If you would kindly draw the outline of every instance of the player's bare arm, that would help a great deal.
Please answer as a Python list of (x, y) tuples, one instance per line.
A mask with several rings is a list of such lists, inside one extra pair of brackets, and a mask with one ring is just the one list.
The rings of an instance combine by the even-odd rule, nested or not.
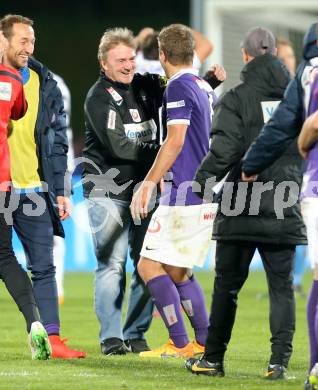
[(309, 150), (318, 139), (318, 111), (316, 111), (316, 112), (309, 116), (305, 122), (304, 123), (298, 139), (298, 146), (299, 152), (304, 159), (306, 159), (308, 154)]

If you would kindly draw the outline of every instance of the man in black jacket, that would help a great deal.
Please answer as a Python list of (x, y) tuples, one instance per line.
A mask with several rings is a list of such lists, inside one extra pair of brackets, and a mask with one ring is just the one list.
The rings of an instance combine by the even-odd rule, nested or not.
[[(305, 228), (301, 217), (299, 204), (295, 199), (294, 206), (286, 207), (281, 216), (280, 211), (286, 206), (284, 196), (280, 199), (274, 195), (280, 192), (284, 195), (286, 187), (282, 181), (301, 182), (301, 160), (295, 144), (291, 146), (272, 167), (262, 172), (257, 183), (253, 186), (246, 183), (237, 183), (240, 172), (240, 161), (247, 149), (282, 98), (289, 79), (288, 71), (276, 56), (275, 38), (270, 31), (258, 27), (249, 31), (242, 44), (243, 59), (246, 64), (241, 74), (242, 83), (232, 89), (223, 96), (217, 104), (214, 117), (210, 152), (202, 163), (195, 179), (204, 189), (207, 179), (214, 178), (219, 181), (230, 171), (214, 225), (213, 238), (217, 240), (216, 255), (215, 280), (209, 330), (204, 357), (199, 360), (189, 359), (186, 365), (192, 372), (214, 376), (224, 376), (223, 360), (231, 334), (235, 319), (238, 294), (248, 276), (250, 263), (256, 250), (260, 253), (267, 277), (270, 302), (270, 322), (272, 350), (266, 378), (275, 379), (284, 378), (292, 350), (292, 341), (295, 328), (295, 308), (292, 281), (292, 265), (296, 244), (306, 244)], [(232, 179), (236, 179), (235, 183), (229, 183)]]
[(130, 288), (130, 295), (126, 322), (123, 331), (121, 325), (122, 307), (125, 289), (125, 267), (128, 249), (134, 262), (138, 261), (143, 240), (149, 221), (142, 221), (140, 225), (134, 225), (130, 213), (129, 206), (135, 185), (143, 180), (155, 157), (158, 150), (159, 140), (157, 113), (161, 99), (161, 84), (164, 80), (155, 75), (135, 76), (135, 59), (134, 40), (130, 30), (119, 28), (106, 31), (102, 37), (98, 52), (98, 57), (101, 67), (101, 76), (89, 91), (85, 103), (86, 140), (83, 155), (86, 159), (83, 168), (83, 179), (84, 195), (87, 199), (88, 212), (98, 265), (95, 275), (95, 310), (101, 326), (100, 333), (101, 350), (105, 355), (126, 354), (128, 345), (134, 353), (149, 349), (143, 334), (149, 328), (152, 316), (153, 306), (150, 296), (137, 272), (133, 273)]

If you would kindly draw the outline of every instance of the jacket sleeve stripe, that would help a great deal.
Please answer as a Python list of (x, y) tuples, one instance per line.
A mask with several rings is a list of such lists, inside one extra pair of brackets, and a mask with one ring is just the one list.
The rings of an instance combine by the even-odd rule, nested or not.
[(0, 75), (7, 76), (12, 78), (20, 82), (21, 82), (21, 79), (19, 78), (20, 77), (10, 72), (6, 71), (0, 71)]

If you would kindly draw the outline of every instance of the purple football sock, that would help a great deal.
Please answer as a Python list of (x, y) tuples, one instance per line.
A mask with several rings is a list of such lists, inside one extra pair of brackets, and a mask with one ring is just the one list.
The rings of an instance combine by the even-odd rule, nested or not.
[(168, 275), (161, 275), (150, 280), (147, 284), (149, 290), (154, 300), (154, 302), (169, 332), (169, 336), (177, 347), (181, 348), (188, 344), (189, 342), (186, 332), (185, 324), (182, 315), (180, 299), (176, 286)]
[(317, 307), (318, 301), (318, 280), (313, 280), (312, 286), (307, 302), (307, 318), (308, 330), (310, 346), (310, 365), (309, 372), (314, 365), (314, 364), (318, 362), (318, 311)]
[(59, 325), (57, 324), (44, 324), (44, 328), (46, 329), (48, 335), (59, 335)]
[(197, 281), (196, 281), (193, 276), (191, 278), (184, 282), (176, 284), (177, 290), (178, 290), (182, 305), (189, 319), (194, 330), (195, 334), (196, 341), (200, 344), (204, 346), (207, 337), (209, 320), (208, 319), (208, 314), (206, 310), (205, 301), (204, 295), (201, 287)]

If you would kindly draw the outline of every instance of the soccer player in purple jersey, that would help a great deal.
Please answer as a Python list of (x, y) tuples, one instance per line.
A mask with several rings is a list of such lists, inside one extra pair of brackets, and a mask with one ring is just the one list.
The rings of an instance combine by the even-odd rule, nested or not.
[[(153, 190), (167, 172), (172, 182), (165, 184), (159, 207), (154, 214), (145, 237), (138, 267), (139, 273), (147, 285), (168, 330), (170, 338), (167, 344), (154, 350), (140, 353), (141, 357), (187, 357), (204, 352), (204, 346), (207, 334), (208, 320), (203, 292), (193, 275), (191, 270), (194, 265), (201, 265), (207, 254), (211, 237), (213, 212), (211, 204), (203, 204), (201, 199), (192, 188), (192, 180), (200, 163), (208, 151), (213, 109), (215, 98), (213, 90), (204, 80), (197, 76), (197, 72), (192, 68), (194, 41), (190, 29), (177, 23), (162, 29), (159, 35), (159, 43), (160, 61), (169, 80), (163, 97), (162, 118), (165, 139), (154, 163), (138, 191), (134, 195), (131, 206), (131, 211), (134, 219), (145, 218), (148, 212), (148, 206)], [(195, 342), (189, 342), (182, 314), (182, 306), (185, 311), (195, 332)]]
[[(302, 214), (307, 228), (308, 248), (308, 256), (314, 271), (312, 287), (307, 302), (307, 318), (310, 348), (310, 363), (309, 368), (310, 374), (305, 385), (305, 389), (315, 389), (318, 384), (318, 308), (317, 304), (318, 300), (318, 242), (317, 238), (318, 234), (318, 195), (317, 191), (318, 175), (318, 71), (318, 67), (306, 67), (303, 75), (308, 76), (303, 78), (305, 86), (305, 107), (308, 118), (304, 123), (303, 127), (298, 139), (298, 144), (300, 153), (307, 161), (306, 168), (303, 179), (303, 185), (301, 195)], [(316, 57), (315, 62), (318, 66), (318, 57)], [(306, 92), (306, 86), (310, 87)]]

